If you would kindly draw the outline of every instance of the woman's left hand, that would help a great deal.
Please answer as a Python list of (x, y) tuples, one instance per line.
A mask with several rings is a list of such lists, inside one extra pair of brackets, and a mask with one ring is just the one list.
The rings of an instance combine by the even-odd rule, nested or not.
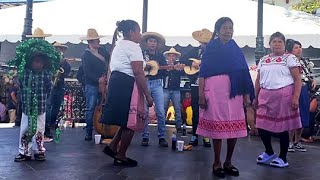
[(293, 98), (292, 101), (292, 105), (291, 106), (293, 110), (297, 110), (299, 107), (299, 99), (297, 98)]

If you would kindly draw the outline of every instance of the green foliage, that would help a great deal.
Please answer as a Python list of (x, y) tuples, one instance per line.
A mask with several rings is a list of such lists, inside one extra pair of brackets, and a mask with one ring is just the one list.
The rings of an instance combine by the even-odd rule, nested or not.
[(42, 39), (34, 38), (35, 39), (30, 39), (22, 42), (16, 49), (16, 54), (15, 58), (10, 61), (9, 64), (10, 65), (16, 66), (18, 70), (18, 74), (20, 77), (23, 73), (27, 64), (31, 63), (31, 57), (36, 54), (44, 54), (49, 57), (48, 58), (50, 62), (50, 66), (46, 67), (48, 71), (54, 74), (55, 72), (59, 67), (59, 65), (61, 57), (60, 53), (48, 42)]
[(315, 14), (317, 9), (319, 9), (320, 7), (320, 0), (301, 0), (301, 2), (296, 5), (293, 6), (293, 9), (300, 11), (302, 11), (308, 13)]

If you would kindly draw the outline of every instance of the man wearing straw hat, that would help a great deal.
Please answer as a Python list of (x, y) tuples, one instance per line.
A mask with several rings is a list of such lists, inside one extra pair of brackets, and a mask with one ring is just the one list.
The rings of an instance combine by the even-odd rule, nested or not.
[(67, 77), (71, 70), (71, 66), (70, 65), (64, 57), (64, 53), (68, 48), (69, 47), (65, 45), (57, 42), (56, 41), (53, 45), (56, 49), (61, 55), (60, 68), (54, 78), (54, 82), (53, 87), (51, 91), (49, 99), (47, 100), (46, 115), (46, 123), (45, 134), (44, 132), (45, 137), (44, 142), (50, 142), (54, 139), (52, 139), (52, 135), (49, 129), (55, 127), (55, 123), (57, 119), (59, 111), (64, 99), (65, 89), (65, 84), (64, 80), (66, 76)]
[(84, 76), (85, 85), (86, 107), (85, 119), (87, 124), (86, 128), (86, 132), (85, 141), (92, 141), (93, 121), (94, 110), (98, 102), (99, 98), (99, 82), (106, 81), (107, 66), (110, 56), (108, 52), (100, 46), (100, 38), (105, 37), (99, 35), (96, 30), (91, 28), (87, 30), (87, 36), (79, 39), (88, 41), (88, 48), (84, 52), (81, 57)]
[[(166, 127), (165, 122), (164, 101), (162, 82), (163, 75), (166, 70), (159, 70), (159, 72), (154, 76), (147, 75), (147, 82), (148, 88), (154, 101), (156, 114), (157, 116), (158, 130), (159, 146), (164, 147), (168, 147), (168, 143), (165, 139), (165, 129)], [(144, 49), (143, 54), (146, 61), (152, 60), (157, 61), (160, 66), (163, 66), (167, 64), (162, 54), (159, 53), (159, 50), (165, 46), (165, 38), (161, 34), (154, 32), (146, 32), (142, 34), (140, 46)], [(141, 144), (143, 146), (148, 146), (149, 144), (148, 120), (148, 119), (147, 118), (144, 131), (142, 135), (143, 138)]]
[[(211, 32), (207, 29), (201, 29), (203, 30), (195, 31), (191, 34), (193, 38), (200, 43), (200, 47), (196, 48), (184, 57), (180, 59), (187, 65), (192, 66), (197, 69), (199, 69), (200, 64), (199, 63), (194, 61), (190, 61), (189, 58), (193, 58), (200, 59), (201, 61), (201, 57), (204, 51), (207, 44), (210, 40), (212, 37), (213, 32)], [(197, 74), (190, 76), (189, 77), (191, 83), (192, 105), (193, 114), (192, 121), (192, 135), (191, 139), (189, 143), (190, 145), (197, 146), (198, 144), (198, 135), (196, 134), (196, 130), (198, 125), (199, 117), (199, 106), (198, 102), (199, 98), (198, 91), (198, 72)], [(203, 139), (203, 143), (204, 147), (211, 147), (210, 139), (205, 137)]]
[(179, 63), (178, 59), (181, 55), (181, 53), (177, 51), (173, 48), (172, 48), (168, 51), (164, 52), (164, 54), (163, 54), (167, 61), (167, 63), (170, 67), (166, 73), (163, 78), (163, 84), (164, 102), (165, 112), (167, 112), (169, 105), (170, 101), (170, 99), (173, 104), (175, 115), (175, 121), (177, 132), (178, 133), (182, 133), (182, 127), (181, 129), (182, 124), (181, 115), (181, 102), (180, 104), (181, 99), (180, 88), (181, 76), (184, 75), (184, 71), (182, 71), (184, 67), (184, 65)]

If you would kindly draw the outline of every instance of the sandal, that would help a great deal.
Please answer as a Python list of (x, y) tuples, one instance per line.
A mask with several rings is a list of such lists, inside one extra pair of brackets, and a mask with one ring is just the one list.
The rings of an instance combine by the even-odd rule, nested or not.
[(109, 147), (111, 146), (106, 146), (103, 151), (104, 153), (114, 159), (116, 158), (117, 152), (115, 152)]
[(270, 166), (272, 166), (282, 168), (289, 166), (288, 162), (284, 162), (281, 158), (278, 157), (274, 159), (270, 164)]
[(224, 166), (224, 169), (225, 173), (231, 176), (239, 176), (239, 170), (237, 168), (232, 165), (229, 167)]
[(223, 170), (225, 169), (219, 168), (215, 170), (213, 167), (213, 172), (214, 176), (221, 178), (225, 178), (226, 172)]
[(127, 160), (122, 160), (115, 157), (114, 161), (114, 165), (117, 166), (131, 167), (135, 167), (139, 164), (138, 163), (137, 161), (130, 158), (125, 159)]
[(266, 164), (273, 159), (276, 158), (276, 154), (274, 152), (274, 154), (269, 156), (269, 155), (264, 152), (258, 156), (257, 161), (258, 164)]

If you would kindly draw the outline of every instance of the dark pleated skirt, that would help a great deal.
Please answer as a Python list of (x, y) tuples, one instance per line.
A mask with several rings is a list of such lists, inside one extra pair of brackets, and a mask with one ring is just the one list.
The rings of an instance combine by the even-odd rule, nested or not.
[(128, 75), (121, 72), (115, 71), (111, 74), (109, 81), (106, 102), (106, 103), (103, 108), (103, 112), (101, 121), (103, 124), (110, 125), (117, 125), (122, 127), (126, 127), (127, 125), (130, 106), (131, 98), (132, 93), (135, 79), (132, 77)]

